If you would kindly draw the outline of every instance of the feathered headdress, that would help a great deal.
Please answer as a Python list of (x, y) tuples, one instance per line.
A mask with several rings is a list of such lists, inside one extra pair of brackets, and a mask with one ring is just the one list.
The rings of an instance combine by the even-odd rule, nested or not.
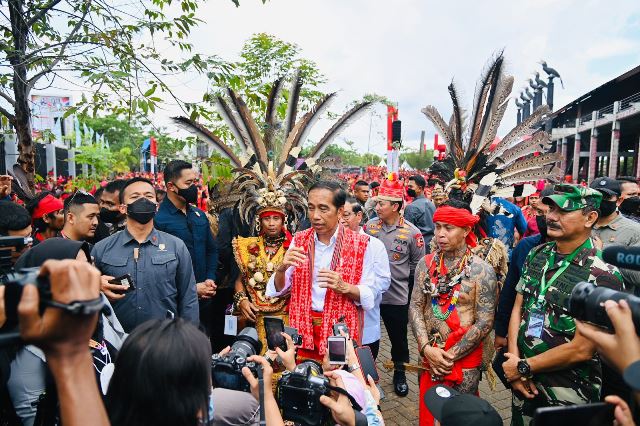
[[(245, 223), (250, 223), (251, 217), (267, 209), (285, 212), (287, 203), (292, 209), (295, 222), (306, 214), (306, 186), (313, 178), (313, 173), (319, 169), (316, 163), (323, 151), (345, 128), (362, 116), (373, 103), (361, 102), (344, 114), (311, 149), (303, 163), (296, 168), (301, 149), (313, 126), (326, 113), (337, 93), (332, 93), (323, 97), (313, 108), (296, 121), (302, 82), (299, 70), (292, 78), (284, 122), (279, 121), (277, 112), (283, 96), (284, 78), (277, 79), (272, 86), (267, 101), (264, 123), (257, 124), (244, 101), (230, 88), (226, 88), (226, 96), (217, 96), (216, 105), (219, 113), (229, 128), (239, 148), (240, 154), (203, 126), (187, 117), (174, 117), (175, 122), (211, 144), (233, 164), (236, 177), (231, 191), (240, 194), (241, 198), (238, 207)], [(291, 223), (292, 229), (296, 229), (296, 223)]]
[[(501, 51), (487, 66), (477, 84), (471, 116), (467, 122), (464, 110), (460, 107), (457, 91), (453, 82), (447, 87), (453, 104), (453, 114), (447, 124), (436, 108), (429, 105), (421, 110), (433, 124), (447, 146), (447, 156), (444, 160), (435, 162), (428, 171), (446, 182), (445, 191), (463, 193), (472, 191), (475, 195), (471, 201), (472, 210), (477, 213), (486, 198), (491, 192), (499, 194), (513, 192), (512, 186), (541, 179), (554, 178), (560, 175), (554, 164), (561, 159), (561, 153), (550, 153), (537, 156), (530, 156), (536, 152), (544, 152), (550, 147), (550, 138), (548, 133), (538, 128), (538, 124), (550, 111), (546, 105), (538, 108), (526, 119), (512, 130), (500, 141), (495, 144), (497, 132), (507, 107), (514, 81), (512, 76), (505, 75), (503, 71), (504, 59)], [(534, 186), (524, 188), (524, 195), (531, 189), (535, 192)]]

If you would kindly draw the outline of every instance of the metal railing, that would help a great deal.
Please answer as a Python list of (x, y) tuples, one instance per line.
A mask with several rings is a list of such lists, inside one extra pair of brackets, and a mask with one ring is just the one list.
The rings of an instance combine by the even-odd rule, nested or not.
[(599, 110), (597, 116), (599, 120), (599, 118), (603, 118), (608, 114), (613, 114), (614, 106), (613, 104), (610, 105), (605, 107)]
[(624, 99), (620, 101), (620, 111), (630, 108), (635, 103), (640, 103), (640, 92), (639, 92)]

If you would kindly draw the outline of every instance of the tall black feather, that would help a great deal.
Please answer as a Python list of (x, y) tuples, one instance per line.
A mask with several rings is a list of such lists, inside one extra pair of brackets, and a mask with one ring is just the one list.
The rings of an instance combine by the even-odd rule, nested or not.
[(491, 108), (496, 93), (499, 80), (501, 76), (501, 69), (504, 59), (501, 52), (493, 65), (489, 81), (490, 87), (487, 99), (486, 100), (483, 116), (479, 131), (473, 137), (471, 145), (477, 148), (480, 143), (483, 134), (491, 115)]

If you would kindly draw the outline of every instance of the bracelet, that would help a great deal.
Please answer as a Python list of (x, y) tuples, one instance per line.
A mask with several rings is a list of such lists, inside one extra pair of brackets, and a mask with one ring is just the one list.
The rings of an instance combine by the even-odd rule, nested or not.
[(425, 356), (424, 353), (424, 349), (429, 345), (428, 341), (427, 343), (424, 343), (421, 348), (420, 353), (421, 356)]
[(234, 310), (238, 311), (241, 301), (249, 299), (244, 291), (239, 291), (241, 292), (236, 292), (233, 297), (233, 304)]
[(351, 373), (352, 373), (357, 370), (361, 368), (359, 364), (357, 363), (355, 363), (348, 366), (348, 372)]

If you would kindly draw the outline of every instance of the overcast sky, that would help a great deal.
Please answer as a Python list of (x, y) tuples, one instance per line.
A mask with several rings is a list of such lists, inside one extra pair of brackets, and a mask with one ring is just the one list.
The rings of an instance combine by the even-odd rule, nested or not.
[[(443, 1), (423, 0), (270, 0), (264, 6), (260, 0), (241, 0), (241, 6), (237, 9), (230, 0), (210, 0), (200, 6), (199, 17), (207, 22), (191, 32), (195, 50), (207, 54), (216, 54), (227, 60), (236, 60), (243, 43), (255, 33), (266, 32), (299, 45), (303, 56), (315, 61), (327, 78), (326, 91), (340, 91), (334, 110), (342, 110), (346, 104), (368, 93), (384, 95), (399, 104), (405, 145), (417, 148), (421, 130), (426, 130), (429, 144), (433, 139), (434, 129), (419, 110), (427, 104), (435, 105), (447, 120), (451, 111), (447, 85), (454, 79), (462, 96), (462, 103), (470, 109), (475, 83), (488, 58), (499, 49), (505, 48), (506, 70), (515, 77), (514, 94), (518, 93), (532, 72), (540, 69), (539, 61), (543, 59), (560, 72), (565, 83), (564, 91), (557, 83), (555, 95), (555, 108), (559, 108), (571, 100), (640, 63), (640, 3), (636, 0), (610, 1), (578, 0), (510, 0), (496, 1), (447, 0)], [(383, 107), (377, 107), (380, 117), (366, 117), (342, 135), (354, 141), (361, 150), (382, 154), (386, 148), (386, 126)], [(178, 85), (182, 96), (196, 102), (206, 90), (206, 80), (189, 77)], [(504, 135), (515, 123), (516, 110), (512, 102), (498, 135)], [(176, 111), (166, 110), (157, 117), (163, 123)], [(327, 123), (310, 136), (316, 140)]]

